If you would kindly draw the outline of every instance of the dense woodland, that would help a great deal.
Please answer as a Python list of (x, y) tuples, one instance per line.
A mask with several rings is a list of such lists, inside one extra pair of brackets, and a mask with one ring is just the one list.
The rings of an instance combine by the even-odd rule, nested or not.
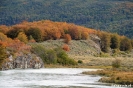
[(32, 21), (36, 21), (44, 19), (44, 20), (48, 19), (53, 21), (57, 21), (73, 23), (91, 28), (97, 29), (100, 30), (104, 30), (109, 31), (120, 34), (121, 35), (125, 35), (130, 38), (133, 38), (133, 1), (131, 0), (0, 0), (0, 24), (9, 25), (13, 25), (19, 23), (20, 23), (25, 20), (32, 22)]
[(64, 51), (60, 50), (62, 49), (47, 50), (43, 47), (38, 45), (33, 45), (36, 44), (38, 43), (36, 42), (40, 42), (48, 40), (53, 40), (64, 39), (64, 43), (67, 43), (59, 48), (61, 48), (66, 51), (69, 51), (69, 46), (68, 46), (71, 40), (85, 40), (89, 39), (89, 35), (94, 34), (92, 35), (97, 35), (100, 39), (101, 51), (105, 53), (110, 53), (111, 51), (114, 53), (116, 53), (120, 51), (124, 51), (129, 52), (132, 50), (133, 46), (133, 40), (130, 39), (124, 36), (121, 36), (115, 33), (114, 34), (112, 33), (105, 32), (98, 30), (98, 31), (80, 26), (71, 23), (61, 22), (55, 22), (47, 20), (43, 20), (41, 21), (29, 22), (25, 21), (19, 24), (13, 25), (14, 26), (9, 26), (1, 25), (0, 28), (0, 61), (1, 63), (8, 58), (11, 53), (14, 56), (19, 55), (20, 52), (26, 53), (27, 52), (32, 52), (38, 55), (42, 58), (44, 62), (48, 64), (53, 63), (59, 63), (63, 65), (73, 64), (74, 65), (77, 63), (66, 55)]

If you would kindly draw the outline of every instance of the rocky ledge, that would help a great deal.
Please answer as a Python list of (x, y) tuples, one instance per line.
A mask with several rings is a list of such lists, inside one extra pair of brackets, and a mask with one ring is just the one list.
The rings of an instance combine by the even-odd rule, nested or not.
[(37, 69), (45, 67), (44, 66), (42, 59), (34, 54), (22, 54), (24, 55), (20, 55), (15, 58), (14, 59), (12, 55), (8, 56), (10, 57), (2, 64), (2, 70), (17, 69), (15, 68), (24, 69), (30, 68)]

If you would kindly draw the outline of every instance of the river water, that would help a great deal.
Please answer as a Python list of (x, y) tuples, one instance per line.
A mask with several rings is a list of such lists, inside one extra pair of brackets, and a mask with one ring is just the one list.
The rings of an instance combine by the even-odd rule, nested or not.
[(110, 86), (113, 84), (107, 84), (98, 82), (98, 81), (101, 77), (100, 76), (96, 76), (80, 74), (84, 71), (94, 71), (97, 69), (92, 69), (74, 68), (45, 68), (43, 69), (28, 69), (24, 70), (16, 69), (14, 70), (0, 71), (0, 88), (121, 88), (123, 87), (118, 87)]

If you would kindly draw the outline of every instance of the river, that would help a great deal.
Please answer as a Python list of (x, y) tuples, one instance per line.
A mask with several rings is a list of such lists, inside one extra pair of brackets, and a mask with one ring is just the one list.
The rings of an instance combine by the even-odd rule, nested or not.
[[(42, 69), (27, 69), (23, 70), (17, 69), (14, 70), (0, 71), (0, 88), (118, 88), (111, 86), (112, 84), (101, 83), (97, 81), (101, 78), (100, 76), (96, 76), (80, 74), (84, 71), (94, 71), (97, 69), (92, 69), (74, 68), (44, 68)], [(117, 87), (119, 88), (121, 87)]]

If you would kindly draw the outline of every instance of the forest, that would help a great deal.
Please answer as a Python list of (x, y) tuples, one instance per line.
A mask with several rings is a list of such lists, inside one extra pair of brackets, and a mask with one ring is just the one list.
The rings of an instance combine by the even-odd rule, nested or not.
[(56, 21), (73, 23), (87, 27), (92, 28), (99, 30), (105, 30), (105, 31), (117, 33), (121, 35), (124, 35), (130, 38), (133, 38), (133, 1), (131, 0), (60, 0), (27, 0), (29, 1), (25, 0), (1, 0), (0, 3), (0, 24), (3, 25), (12, 25), (20, 23), (25, 20), (30, 22), (42, 20), (49, 20)]

